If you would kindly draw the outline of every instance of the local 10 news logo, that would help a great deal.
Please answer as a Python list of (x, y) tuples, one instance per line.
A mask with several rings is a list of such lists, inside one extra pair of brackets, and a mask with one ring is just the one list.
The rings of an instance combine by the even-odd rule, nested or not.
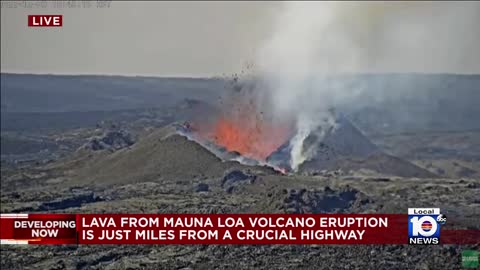
[(440, 234), (440, 227), (446, 223), (446, 216), (440, 213), (440, 208), (408, 208), (408, 232), (409, 244), (416, 245), (434, 245), (439, 244)]

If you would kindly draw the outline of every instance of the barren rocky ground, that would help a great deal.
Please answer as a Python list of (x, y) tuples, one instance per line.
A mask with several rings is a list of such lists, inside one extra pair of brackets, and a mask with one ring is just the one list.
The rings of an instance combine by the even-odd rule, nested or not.
[[(437, 206), (449, 217), (448, 228), (478, 228), (480, 182), (478, 178), (403, 178), (365, 172), (324, 171), (315, 175), (283, 175), (269, 168), (244, 166), (234, 162), (223, 162), (197, 144), (178, 135), (167, 136), (166, 129), (158, 129), (143, 137), (132, 146), (116, 151), (104, 150), (100, 151), (80, 150), (70, 157), (51, 164), (19, 168), (2, 168), (1, 212), (114, 213), (384, 213), (406, 213), (408, 207)], [(461, 250), (480, 248), (472, 246), (409, 246), (405, 245), (387, 246), (292, 246), (280, 245), (258, 246), (181, 245), (175, 246), (120, 245), (116, 246), (2, 246), (1, 264), (3, 269), (243, 269), (259, 268), (268, 269), (368, 269), (460, 269)]]
[[(222, 79), (129, 78), (125, 77), (2, 74), (0, 212), (6, 213), (312, 213), (406, 213), (408, 207), (439, 207), (448, 217), (447, 228), (479, 229), (480, 187), (479, 76), (441, 75), (362, 75), (354, 78), (364, 83), (372, 97), (387, 90), (392, 93), (405, 93), (401, 99), (369, 104), (365, 108), (348, 107), (338, 108), (365, 136), (351, 128), (332, 137), (333, 144), (339, 143), (344, 149), (370, 153), (372, 141), (375, 154), (359, 159), (352, 158), (338, 159), (328, 169), (310, 170), (284, 175), (268, 167), (248, 166), (231, 161), (225, 162), (198, 144), (172, 132), (170, 124), (187, 120), (207, 119), (219, 109), (213, 104), (225, 101), (219, 96), (233, 86)], [(469, 249), (480, 249), (479, 245), (460, 246), (456, 245), (422, 246), (394, 245), (384, 246), (296, 245), (140, 245), (42, 246), (23, 246), (1, 245), (0, 269), (347, 269), (461, 269), (461, 251)], [(316, 160), (313, 169), (324, 160)]]

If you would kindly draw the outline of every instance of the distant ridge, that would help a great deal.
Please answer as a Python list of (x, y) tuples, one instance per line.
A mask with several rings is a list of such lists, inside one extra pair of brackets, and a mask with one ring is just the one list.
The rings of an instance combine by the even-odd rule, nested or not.
[(166, 76), (156, 75), (152, 75), (144, 74), (146, 75), (138, 74), (101, 74), (79, 73), (30, 73), (8, 72), (0, 72), (0, 75), (15, 76), (17, 75), (22, 76), (45, 76), (68, 77), (92, 77), (121, 78), (125, 78), (156, 79), (181, 79), (204, 80), (212, 80), (216, 79), (220, 80), (223, 79), (219, 76), (188, 76), (174, 75), (176, 76), (170, 75)]
[[(430, 74), (343, 74), (336, 78), (348, 80), (348, 85), (358, 86), (365, 90), (355, 103), (336, 108), (347, 115), (361, 130), (377, 134), (435, 130), (439, 131), (472, 130), (480, 128), (480, 122), (477, 117), (480, 113), (480, 75)], [(2, 116), (4, 112), (16, 113), (23, 112), (66, 112), (113, 111), (148, 108), (163, 108), (177, 103), (186, 98), (200, 100), (207, 103), (214, 104), (225, 89), (226, 80), (215, 78), (139, 77), (112, 75), (50, 75), (1, 73), (1, 101), (2, 121), (15, 121)]]

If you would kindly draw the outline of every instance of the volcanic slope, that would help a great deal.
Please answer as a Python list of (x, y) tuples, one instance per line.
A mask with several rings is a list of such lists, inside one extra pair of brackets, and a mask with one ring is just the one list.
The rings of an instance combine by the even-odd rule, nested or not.
[[(351, 170), (357, 171), (363, 169), (374, 171), (383, 174), (404, 177), (435, 177), (434, 174), (409, 162), (397, 157), (391, 156), (386, 154), (374, 144), (346, 118), (341, 116), (337, 120), (337, 128), (330, 130), (318, 146), (316, 153), (313, 158), (307, 161), (300, 166), (300, 171), (319, 170), (325, 169), (330, 170), (334, 169)], [(304, 144), (310, 141), (308, 137)]]
[[(386, 175), (405, 177), (435, 177), (434, 174), (409, 162), (397, 157), (391, 156), (386, 154), (374, 144), (346, 118), (339, 115), (336, 119), (335, 128), (329, 128), (322, 137), (323, 132), (320, 128), (310, 134), (303, 142), (302, 148), (303, 156), (307, 157), (305, 161), (298, 167), (298, 172), (312, 172), (324, 170), (336, 170), (341, 169), (346, 172), (352, 171), (367, 170)], [(287, 143), (269, 157), (268, 161), (281, 167), (285, 167), (290, 159), (291, 146)]]
[(84, 163), (76, 172), (73, 181), (79, 184), (85, 185), (90, 183), (98, 185), (124, 184), (150, 181), (157, 182), (168, 179), (181, 181), (186, 179), (199, 178), (212, 178), (221, 177), (227, 169), (238, 168), (245, 167), (237, 162), (224, 162), (209, 151), (197, 143), (177, 134), (174, 126), (168, 126), (153, 132), (140, 140), (132, 146), (113, 153), (90, 153), (88, 162)]

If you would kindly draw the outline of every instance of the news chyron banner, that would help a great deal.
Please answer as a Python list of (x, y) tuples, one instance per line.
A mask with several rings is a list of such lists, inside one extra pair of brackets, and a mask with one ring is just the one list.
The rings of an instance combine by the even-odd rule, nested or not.
[(480, 244), (480, 230), (448, 230), (443, 228), (447, 223), (447, 219), (438, 208), (412, 208), (405, 214), (1, 214), (0, 234), (1, 244), (171, 244), (400, 244), (423, 245), (454, 244)]

